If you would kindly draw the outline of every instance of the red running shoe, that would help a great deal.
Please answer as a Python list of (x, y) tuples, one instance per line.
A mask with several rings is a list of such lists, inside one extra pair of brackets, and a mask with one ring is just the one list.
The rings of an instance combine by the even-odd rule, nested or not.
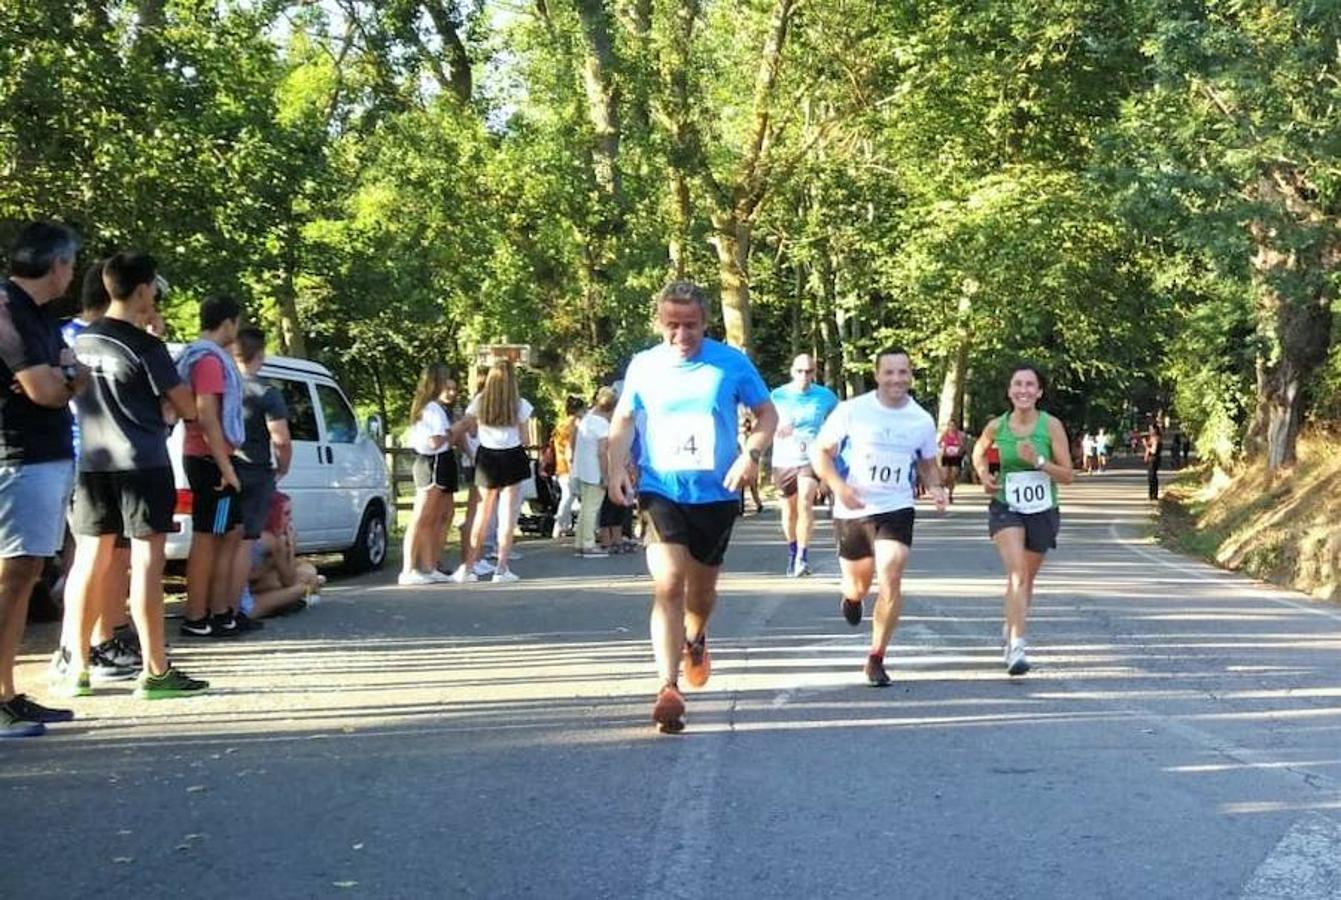
[(685, 726), (684, 720), (685, 704), (682, 696), (675, 685), (667, 684), (659, 691), (652, 713), (653, 720), (657, 725), (660, 732), (672, 734), (681, 732)]
[(711, 672), (710, 654), (706, 646), (706, 634), (701, 634), (694, 642), (686, 642), (683, 654), (683, 664), (686, 680), (691, 687), (702, 688), (709, 680)]

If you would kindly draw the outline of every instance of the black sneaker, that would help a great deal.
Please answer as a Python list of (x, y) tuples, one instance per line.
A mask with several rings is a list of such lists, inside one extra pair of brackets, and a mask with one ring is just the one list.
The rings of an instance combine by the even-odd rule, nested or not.
[[(139, 667), (123, 663), (116, 655), (103, 649), (104, 644), (91, 648), (90, 655), (90, 675), (92, 680), (108, 682), (117, 682), (133, 679), (139, 673)], [(114, 643), (110, 641), (104, 643)]]
[(44, 724), (30, 721), (21, 718), (11, 711), (8, 703), (0, 704), (0, 739), (30, 737), (35, 737), (44, 734), (46, 729)]
[(891, 679), (884, 668), (882, 659), (870, 654), (865, 665), (864, 673), (871, 686), (884, 687), (890, 685)]
[(179, 626), (179, 632), (182, 636), (191, 637), (215, 637), (215, 632), (211, 617), (207, 616), (199, 619), (183, 619)]
[(221, 638), (230, 638), (242, 634), (245, 629), (240, 625), (233, 611), (229, 609), (226, 613), (216, 614), (211, 617), (212, 637)]
[(150, 675), (146, 672), (142, 677), (134, 693), (135, 697), (148, 700), (167, 699), (201, 693), (209, 687), (208, 682), (190, 677), (170, 666), (165, 672), (159, 675)]
[(138, 656), (142, 654), (141, 644), (137, 633), (131, 623), (115, 627), (112, 640), (116, 641), (121, 647)]
[(11, 718), (32, 723), (48, 723), (67, 722), (75, 719), (73, 710), (46, 707), (31, 700), (24, 694), (19, 694), (2, 706), (8, 712)]
[(127, 634), (117, 631), (111, 639), (98, 645), (98, 649), (102, 650), (119, 664), (139, 668), (143, 665), (142, 653), (138, 639), (133, 633)]
[(844, 618), (851, 626), (855, 627), (860, 626), (863, 614), (863, 605), (861, 600), (851, 600), (843, 598), (841, 602), (841, 611)]
[(250, 617), (246, 614), (240, 611), (233, 614), (234, 620), (240, 632), (244, 632), (258, 631), (264, 629), (265, 625), (263, 621), (257, 620)]

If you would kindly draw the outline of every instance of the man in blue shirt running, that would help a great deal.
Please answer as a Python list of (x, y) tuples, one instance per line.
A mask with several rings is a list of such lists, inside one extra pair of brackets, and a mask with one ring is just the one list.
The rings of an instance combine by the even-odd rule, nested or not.
[(811, 356), (803, 354), (796, 357), (791, 368), (792, 381), (771, 391), (771, 398), (778, 411), (779, 421), (772, 457), (772, 479), (783, 498), (782, 528), (788, 542), (789, 556), (786, 574), (789, 578), (807, 576), (811, 573), (808, 561), (808, 548), (814, 525), (814, 506), (820, 483), (810, 462), (814, 443), (826, 418), (839, 404), (838, 398), (828, 387), (814, 383), (815, 366)]
[[(638, 496), (647, 522), (647, 563), (654, 582), (651, 635), (661, 686), (652, 714), (661, 732), (675, 733), (683, 730), (685, 704), (677, 686), (682, 656), (686, 679), (693, 688), (705, 685), (711, 672), (706, 640), (706, 625), (715, 605), (718, 576), (739, 507), (738, 492), (743, 484), (757, 475), (759, 459), (772, 440), (778, 417), (762, 378), (745, 354), (705, 336), (708, 301), (702, 287), (682, 281), (669, 284), (657, 298), (657, 319), (664, 343), (635, 355), (628, 368), (623, 391), (614, 413), (608, 446), (609, 498), (620, 505), (630, 506), (635, 490), (628, 472), (629, 451), (636, 432), (640, 444)], [(737, 408), (742, 405), (752, 410), (757, 423), (742, 454), (737, 443)]]

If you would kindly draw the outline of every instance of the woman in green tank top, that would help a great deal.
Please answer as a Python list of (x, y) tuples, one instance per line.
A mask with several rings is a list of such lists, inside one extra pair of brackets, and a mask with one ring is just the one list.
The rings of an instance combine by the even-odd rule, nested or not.
[[(1047, 551), (1055, 547), (1060, 521), (1056, 483), (1070, 484), (1074, 477), (1066, 431), (1060, 420), (1036, 408), (1044, 387), (1043, 375), (1033, 364), (1020, 364), (1012, 372), (1007, 394), (1013, 409), (987, 424), (974, 449), (973, 462), (981, 482), (989, 496), (989, 534), (997, 547), (1007, 578), (1004, 601), (1003, 654), (1009, 675), (1024, 675), (1030, 667), (1026, 651), (1026, 627), (1036, 577)], [(987, 450), (994, 445), (1000, 453), (1000, 471), (994, 475), (988, 470)]]

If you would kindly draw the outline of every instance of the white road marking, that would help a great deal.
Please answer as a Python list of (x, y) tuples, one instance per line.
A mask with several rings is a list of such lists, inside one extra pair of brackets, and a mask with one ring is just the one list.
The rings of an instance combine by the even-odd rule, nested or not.
[(1256, 870), (1243, 889), (1240, 900), (1334, 900), (1341, 897), (1341, 825), (1321, 814), (1310, 814), (1297, 821)]

